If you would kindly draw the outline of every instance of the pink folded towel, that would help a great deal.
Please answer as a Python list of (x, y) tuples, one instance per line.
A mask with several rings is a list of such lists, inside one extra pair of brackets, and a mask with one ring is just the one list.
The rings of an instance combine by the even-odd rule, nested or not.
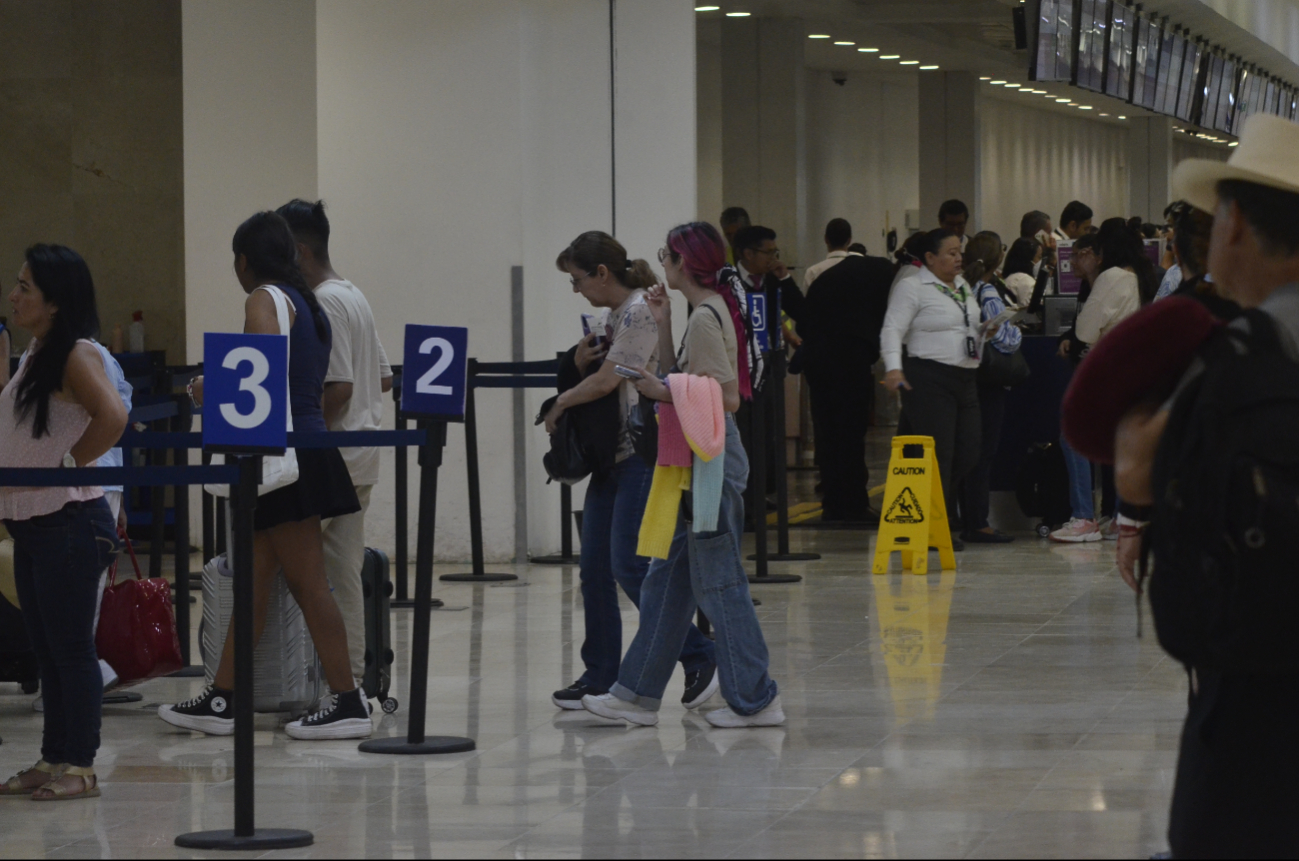
[(659, 428), (657, 466), (691, 467), (691, 448), (687, 441), (677, 412), (672, 403), (658, 403), (658, 416)]
[(682, 374), (670, 374), (667, 379), (667, 383), (672, 392), (674, 412), (689, 448), (706, 463), (724, 452), (726, 435), (725, 414), (720, 384), (711, 377)]

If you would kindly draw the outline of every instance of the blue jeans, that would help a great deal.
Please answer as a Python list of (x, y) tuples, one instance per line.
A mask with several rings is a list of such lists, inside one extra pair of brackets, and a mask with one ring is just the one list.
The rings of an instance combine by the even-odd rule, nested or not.
[(653, 560), (642, 587), (640, 627), (623, 660), (618, 682), (610, 689), (617, 698), (658, 711), (678, 653), (685, 640), (697, 605), (701, 607), (715, 629), (720, 689), (728, 705), (740, 715), (752, 715), (766, 708), (777, 695), (777, 686), (768, 674), (769, 659), (767, 647), (749, 593), (747, 576), (741, 562), (740, 544), (744, 515), (743, 495), (748, 475), (748, 463), (735, 420), (728, 415), (724, 466), (725, 474), (717, 532), (695, 533), (683, 512), (679, 517), (667, 560)]
[(1084, 520), (1095, 520), (1095, 515), (1091, 463), (1084, 457), (1069, 446), (1062, 434), (1060, 440), (1061, 449), (1064, 456), (1069, 478), (1072, 517)]
[[(652, 469), (636, 454), (618, 464), (611, 475), (602, 479), (592, 478), (586, 492), (582, 521), (580, 576), (585, 618), (585, 638), (580, 652), (586, 670), (578, 682), (607, 692), (617, 679), (622, 653), (622, 626), (617, 590), (619, 585), (635, 606), (639, 608), (642, 588), (649, 566), (649, 558), (636, 555), (639, 531), (652, 481)], [(691, 625), (679, 658), (687, 675), (715, 663), (715, 645)]]
[(103, 684), (94, 639), (94, 624), (102, 572), (121, 545), (116, 535), (116, 522), (103, 498), (84, 503), (72, 503), (55, 513), (21, 521), (4, 522), (14, 542), (15, 583), (25, 623), (38, 662), (44, 707), (44, 729), (41, 758), (50, 763), (67, 763), (77, 767), (92, 767), (100, 742)]

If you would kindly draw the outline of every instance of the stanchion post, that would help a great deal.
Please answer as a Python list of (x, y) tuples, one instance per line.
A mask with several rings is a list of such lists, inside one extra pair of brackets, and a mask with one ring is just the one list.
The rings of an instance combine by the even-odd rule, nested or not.
[[(412, 606), (408, 590), (408, 456), (407, 447), (398, 445), (395, 450), (395, 528), (394, 567), (396, 573), (395, 588), (395, 597), (390, 606), (402, 607)], [(408, 429), (408, 421), (401, 411), (401, 385), (394, 379), (393, 394), (396, 416), (396, 427), (399, 431)]]
[(297, 848), (312, 845), (314, 838), (310, 831), (291, 829), (256, 829), (254, 797), (254, 689), (253, 630), (254, 595), (252, 550), (254, 513), (261, 470), (261, 456), (238, 457), (239, 483), (232, 488), (234, 539), (234, 650), (235, 672), (234, 711), (235, 728), (234, 829), (197, 832), (179, 835), (174, 844), (181, 848), (238, 850)]
[(440, 580), (447, 582), (501, 582), (518, 580), (517, 575), (501, 573), (485, 573), (485, 567), (477, 433), (476, 428), (475, 384), (478, 361), (470, 357), (468, 361), (468, 378), (466, 392), (465, 415), (466, 456), (467, 465), (472, 568), (470, 573), (464, 573), (441, 575)]
[[(754, 506), (753, 517), (755, 552), (750, 558), (755, 561), (755, 574), (748, 577), (750, 584), (778, 584), (800, 582), (802, 578), (797, 575), (779, 574), (773, 575), (768, 572), (766, 497), (766, 450), (768, 430), (766, 416), (769, 395), (766, 388), (779, 383), (771, 369), (771, 359), (776, 351), (772, 350), (767, 354), (768, 378), (765, 384), (754, 391), (750, 413), (751, 419), (751, 442), (752, 446), (749, 481)], [(778, 301), (769, 301), (767, 308), (767, 329), (772, 343), (778, 344), (779, 332), (773, 334), (772, 320), (779, 320)]]
[(421, 421), (420, 426), (427, 431), (427, 439), (419, 451), (420, 489), (418, 506), (414, 617), (413, 621), (411, 669), (407, 736), (367, 740), (359, 745), (360, 752), (404, 755), (457, 753), (475, 750), (475, 741), (469, 738), (441, 736), (427, 737), (425, 733), (431, 618), (432, 573), (438, 474), (446, 441), (447, 425), (446, 421)]
[[(786, 426), (785, 381), (787, 377), (787, 362), (782, 334), (781, 342), (771, 354), (773, 411), (775, 418), (775, 432), (772, 439), (776, 446), (777, 526), (777, 552), (768, 558), (773, 561), (810, 561), (820, 559), (820, 554), (812, 552), (791, 552), (789, 544), (789, 512)], [(775, 325), (780, 328), (779, 316)]]
[[(191, 654), (190, 633), (189, 518), (189, 486), (182, 484), (173, 485), (174, 503), (174, 536), (175, 548), (174, 566), (175, 582), (175, 610), (177, 629), (180, 636), (181, 657), (186, 667), (190, 665)], [(178, 432), (188, 432), (192, 423), (190, 402), (187, 396), (180, 399), (180, 412), (172, 421), (173, 428)], [(173, 450), (174, 465), (185, 467), (189, 465), (188, 448), (178, 447)]]

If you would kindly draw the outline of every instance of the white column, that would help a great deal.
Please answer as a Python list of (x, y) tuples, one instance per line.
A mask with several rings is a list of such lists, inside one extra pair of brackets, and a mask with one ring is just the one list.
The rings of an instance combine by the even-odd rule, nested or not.
[(1167, 117), (1134, 117), (1129, 120), (1128, 137), (1128, 167), (1129, 190), (1127, 215), (1140, 215), (1149, 222), (1163, 223), (1162, 212), (1171, 200), (1171, 173), (1174, 166), (1172, 138), (1172, 119)]
[(233, 274), (230, 241), (237, 226), (255, 211), (275, 208), (294, 197), (314, 198), (317, 191), (316, 108), (316, 0), (221, 0), (182, 0), (186, 321), (189, 362), (201, 361), (204, 331), (241, 331), (243, 320), (242, 294)]
[(981, 143), (979, 82), (976, 74), (969, 72), (932, 72), (919, 75), (920, 221), (923, 230), (938, 228), (937, 215), (942, 202), (953, 198), (962, 200), (970, 209), (970, 234), (981, 229)]

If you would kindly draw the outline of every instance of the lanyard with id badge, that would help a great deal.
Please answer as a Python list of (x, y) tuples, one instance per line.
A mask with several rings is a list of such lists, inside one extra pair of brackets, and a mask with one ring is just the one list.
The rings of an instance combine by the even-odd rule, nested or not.
[(977, 340), (970, 334), (970, 319), (967, 301), (968, 295), (964, 287), (960, 289), (959, 295), (944, 284), (939, 283), (935, 285), (941, 292), (955, 303), (961, 311), (964, 319), (966, 335), (965, 340), (965, 350), (967, 358), (973, 360), (978, 360), (980, 357)]

